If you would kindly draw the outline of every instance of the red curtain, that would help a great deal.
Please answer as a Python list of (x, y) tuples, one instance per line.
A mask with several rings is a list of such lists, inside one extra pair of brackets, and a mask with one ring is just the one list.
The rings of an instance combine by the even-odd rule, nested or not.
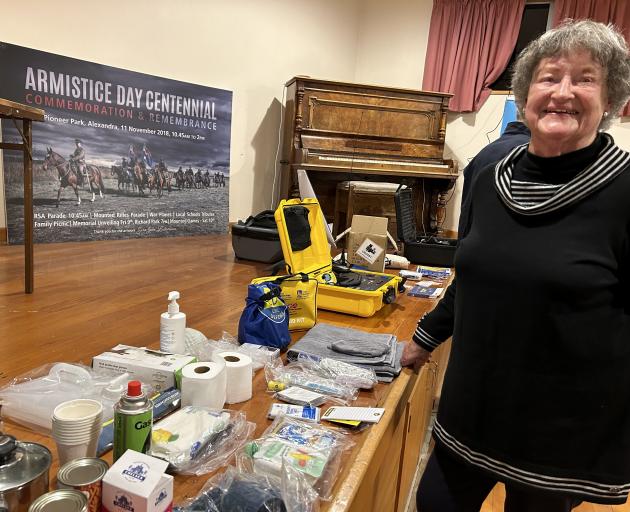
[[(555, 0), (554, 7), (553, 26), (555, 27), (562, 23), (562, 21), (568, 18), (575, 19), (590, 19), (601, 22), (614, 24), (623, 34), (627, 42), (630, 43), (630, 2), (627, 0)], [(625, 107), (621, 115), (626, 116), (630, 116), (630, 102)]]
[(422, 86), (423, 90), (454, 93), (449, 105), (450, 111), (463, 112), (478, 111), (490, 94), (489, 86), (496, 80), (505, 69), (514, 50), (519, 31), (525, 0), (434, 0)]

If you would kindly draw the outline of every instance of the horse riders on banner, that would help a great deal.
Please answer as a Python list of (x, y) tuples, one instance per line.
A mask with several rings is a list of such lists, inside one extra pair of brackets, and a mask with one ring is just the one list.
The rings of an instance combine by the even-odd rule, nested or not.
[(82, 186), (84, 178), (87, 178), (86, 164), (85, 157), (85, 151), (82, 145), (82, 141), (79, 139), (75, 139), (76, 147), (74, 151), (70, 156), (70, 163), (76, 170), (79, 181), (79, 185)]

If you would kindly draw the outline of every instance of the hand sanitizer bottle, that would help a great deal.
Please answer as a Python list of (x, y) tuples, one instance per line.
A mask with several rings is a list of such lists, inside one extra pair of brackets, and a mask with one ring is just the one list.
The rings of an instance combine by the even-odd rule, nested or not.
[(176, 300), (180, 298), (179, 291), (172, 291), (167, 295), (170, 302), (168, 306), (168, 311), (161, 315), (160, 326), (160, 350), (165, 352), (177, 354), (185, 354), (186, 350), (185, 339), (186, 315), (179, 311), (179, 305)]

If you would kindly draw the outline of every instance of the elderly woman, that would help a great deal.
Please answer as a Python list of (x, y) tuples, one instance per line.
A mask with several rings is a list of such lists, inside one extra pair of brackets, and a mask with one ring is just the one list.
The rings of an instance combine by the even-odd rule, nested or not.
[(412, 341), (406, 346), (402, 364), (421, 366), (438, 344), (453, 334), (452, 350), (434, 430), (436, 444), (416, 496), (419, 512), (477, 511), (496, 482), (506, 483), (506, 511), (565, 512), (582, 501), (613, 504), (624, 503), (630, 490), (630, 155), (616, 146), (611, 136), (602, 132), (630, 97), (630, 56), (624, 39), (611, 27), (590, 21), (569, 22), (533, 41), (521, 54), (514, 69), (513, 87), (518, 107), (531, 132), (531, 142), (518, 147), (497, 164), (481, 170), (472, 188), (471, 212), (455, 258), (457, 278), (435, 309), (420, 320)]

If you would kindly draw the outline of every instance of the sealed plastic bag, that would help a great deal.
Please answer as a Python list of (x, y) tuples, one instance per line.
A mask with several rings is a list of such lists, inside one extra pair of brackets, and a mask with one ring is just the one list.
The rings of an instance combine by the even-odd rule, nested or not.
[(346, 404), (356, 399), (359, 391), (357, 387), (340, 382), (338, 382), (333, 378), (323, 376), (307, 366), (296, 363), (290, 363), (284, 367), (280, 361), (265, 365), (265, 375), (269, 388), (271, 382), (276, 384), (280, 383), (285, 387), (295, 386), (325, 395), (335, 402), (341, 404)]
[(228, 467), (225, 472), (210, 478), (197, 496), (173, 508), (174, 512), (314, 512), (318, 509), (317, 496), (312, 489), (289, 477), (283, 480), (266, 475), (240, 471), (233, 467)]
[[(237, 339), (228, 332), (223, 331), (221, 338), (216, 340), (206, 338), (201, 332), (200, 335), (186, 339), (187, 353), (196, 357), (198, 361), (211, 361), (215, 352), (238, 352), (248, 356), (252, 359), (252, 370), (255, 371), (264, 367), (265, 364), (272, 362), (280, 356), (280, 349), (272, 347), (247, 343), (240, 345)], [(187, 328), (187, 332), (192, 330)]]
[[(101, 370), (97, 371), (83, 365), (60, 362), (41, 366), (14, 379), (8, 384), (0, 389), (0, 400), (2, 404), (2, 416), (39, 432), (49, 434), (52, 428), (52, 415), (55, 407), (63, 402), (75, 399), (92, 399), (101, 402), (103, 406), (103, 422), (113, 418), (113, 405), (118, 401), (130, 378), (129, 374), (122, 374)], [(150, 387), (142, 386), (145, 391), (151, 392)]]
[(312, 356), (305, 353), (299, 353), (298, 358), (296, 363), (289, 363), (287, 367), (307, 368), (311, 371), (323, 377), (331, 379), (340, 384), (363, 389), (372, 389), (378, 381), (375, 371), (371, 368), (366, 368), (353, 364), (331, 358)]
[(157, 423), (153, 427), (150, 455), (168, 461), (175, 473), (199, 475), (211, 472), (226, 464), (229, 459), (247, 440), (255, 429), (255, 424), (247, 422), (244, 414), (236, 411), (214, 409), (192, 406), (186, 406)]
[(270, 346), (282, 349), (286, 348), (290, 342), (290, 337), (288, 328), (289, 322), (289, 316), (287, 306), (281, 298), (281, 289), (279, 285), (267, 282), (265, 283), (248, 285), (248, 295), (246, 299), (246, 305), (240, 317), (238, 331), (238, 340), (241, 344), (248, 343)]
[(292, 475), (292, 479), (300, 478), (314, 489), (321, 499), (330, 499), (332, 489), (340, 471), (343, 452), (355, 444), (342, 432), (295, 418), (279, 416), (266, 431), (264, 436), (247, 444), (238, 456), (239, 467), (247, 469), (259, 474), (267, 474), (282, 478)]

